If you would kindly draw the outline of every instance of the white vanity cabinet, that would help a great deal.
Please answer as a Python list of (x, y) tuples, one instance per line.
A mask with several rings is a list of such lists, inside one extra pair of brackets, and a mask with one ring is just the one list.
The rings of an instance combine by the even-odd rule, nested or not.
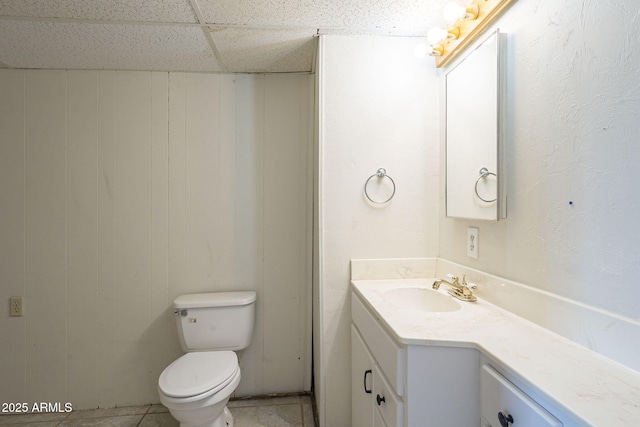
[(446, 425), (465, 426), (478, 426), (480, 417), (479, 400), (479, 352), (470, 348), (457, 348), (422, 345), (405, 345), (397, 342), (385, 328), (384, 324), (356, 295), (352, 295), (352, 426), (357, 427), (379, 426), (384, 427), (441, 427)]
[(351, 327), (351, 348), (352, 352), (351, 359), (352, 408), (352, 426), (368, 426), (373, 425), (374, 417), (374, 402), (372, 398), (373, 386), (373, 372), (375, 361), (360, 334), (353, 324)]
[(366, 309), (361, 301), (354, 297), (352, 298), (352, 426), (364, 426), (381, 425), (387, 427), (402, 427), (404, 413), (402, 397), (404, 393), (404, 349), (393, 341), (373, 315)]
[(506, 378), (489, 364), (483, 364), (481, 370), (480, 389), (481, 411), (481, 427), (531, 426), (540, 427), (562, 427), (563, 423), (556, 418), (544, 408)]
[[(413, 291), (394, 292), (401, 289), (432, 289), (433, 279), (352, 279), (351, 297), (354, 361), (364, 361), (353, 379), (354, 404), (367, 408), (361, 411), (354, 406), (354, 412), (366, 414), (364, 418), (354, 418), (353, 427), (448, 427), (577, 427), (598, 426), (617, 427), (640, 426), (638, 399), (640, 392), (640, 374), (604, 358), (590, 350), (520, 318), (481, 299), (474, 303), (460, 302), (460, 310), (448, 312), (431, 310), (423, 304), (413, 304), (420, 293)], [(366, 379), (369, 393), (363, 394), (363, 377), (366, 370), (370, 371)], [(378, 406), (377, 395), (384, 399)], [(395, 299), (399, 295), (406, 299)]]
[(351, 325), (352, 351), (352, 426), (367, 426), (378, 425), (387, 427), (394, 426), (402, 426), (403, 408), (402, 399), (397, 395), (396, 391), (388, 382), (357, 329), (355, 325)]
[(395, 390), (386, 379), (384, 374), (380, 368), (380, 366), (376, 364), (374, 368), (373, 399), (376, 415), (379, 414), (386, 427), (402, 427), (404, 424), (404, 403), (402, 398), (398, 396)]

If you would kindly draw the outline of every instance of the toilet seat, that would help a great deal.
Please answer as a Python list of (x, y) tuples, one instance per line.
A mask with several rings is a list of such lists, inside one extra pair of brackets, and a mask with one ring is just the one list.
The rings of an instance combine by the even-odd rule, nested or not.
[(208, 351), (206, 352), (194, 352), (183, 355), (168, 366), (161, 374), (158, 383), (159, 390), (167, 397), (178, 398), (187, 398), (205, 394), (212, 395), (230, 383), (238, 374), (239, 368), (236, 354), (231, 351)]

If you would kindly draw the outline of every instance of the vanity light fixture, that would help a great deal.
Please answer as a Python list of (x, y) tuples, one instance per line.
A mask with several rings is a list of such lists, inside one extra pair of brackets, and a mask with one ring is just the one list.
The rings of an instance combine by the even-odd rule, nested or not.
[(444, 67), (454, 59), (480, 35), (489, 25), (493, 21), (509, 7), (516, 0), (472, 0), (465, 6), (452, 2), (445, 7), (445, 19), (450, 22), (454, 21), (450, 29), (446, 30), (439, 28), (434, 28), (429, 31), (428, 38), (431, 45), (431, 55), (435, 56), (436, 68)]

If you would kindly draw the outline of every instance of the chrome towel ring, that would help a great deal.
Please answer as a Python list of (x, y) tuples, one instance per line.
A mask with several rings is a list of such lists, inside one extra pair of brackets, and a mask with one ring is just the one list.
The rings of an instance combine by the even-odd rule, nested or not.
[(488, 177), (490, 175), (494, 175), (497, 179), (497, 175), (494, 173), (489, 171), (486, 167), (482, 167), (479, 171), (480, 177), (476, 180), (475, 185), (475, 193), (478, 198), (483, 201), (489, 203), (497, 201), (497, 197), (491, 200), (484, 199), (484, 198), (479, 195), (478, 190), (478, 185), (481, 179)]
[[(394, 197), (396, 190), (396, 186), (394, 180), (386, 173), (386, 169), (383, 168), (379, 168), (376, 173), (370, 176), (366, 181), (364, 185), (364, 192), (367, 199), (371, 202), (375, 204), (384, 204), (390, 201)], [(387, 178), (390, 180), (393, 188), (392, 194), (384, 201), (376, 201), (371, 198), (367, 191), (367, 187), (370, 182), (375, 176), (380, 180)]]

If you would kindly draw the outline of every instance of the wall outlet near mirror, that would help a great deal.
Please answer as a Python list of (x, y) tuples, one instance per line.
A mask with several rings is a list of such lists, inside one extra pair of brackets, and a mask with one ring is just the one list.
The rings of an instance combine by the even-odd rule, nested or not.
[(473, 258), (478, 259), (479, 247), (479, 229), (475, 227), (468, 227), (467, 232), (467, 238), (466, 242), (467, 248), (467, 255)]

